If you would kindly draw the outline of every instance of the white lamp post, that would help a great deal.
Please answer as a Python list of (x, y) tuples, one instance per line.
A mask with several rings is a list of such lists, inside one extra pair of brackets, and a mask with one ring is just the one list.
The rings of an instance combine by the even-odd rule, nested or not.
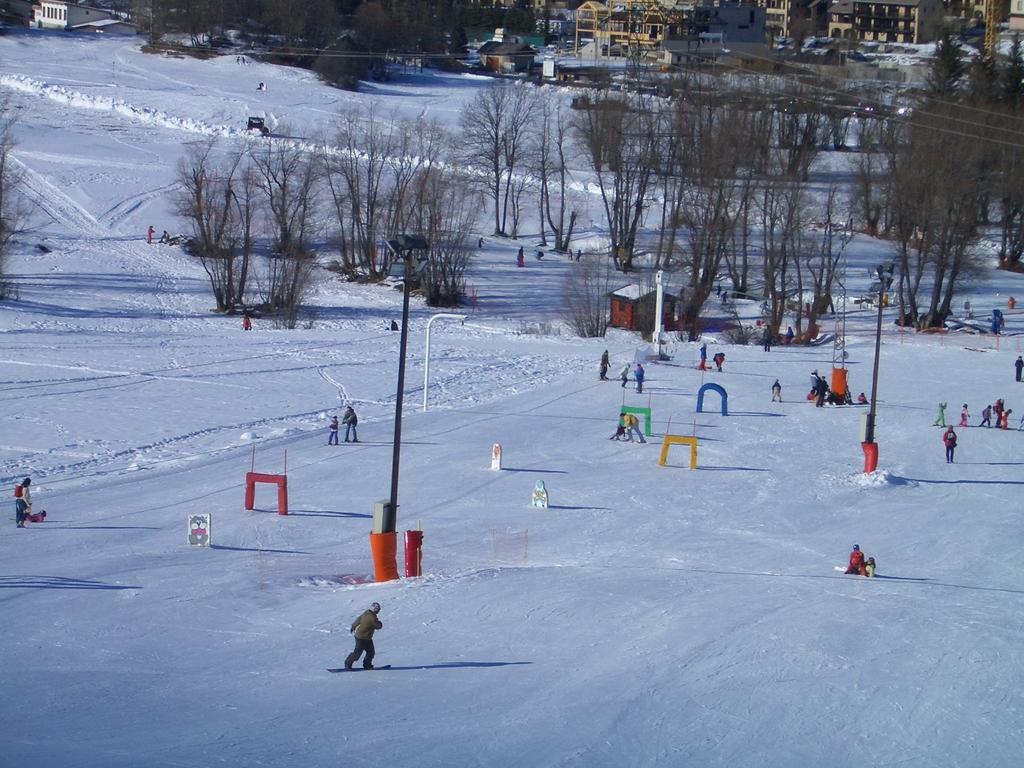
[(430, 317), (427, 323), (426, 328), (425, 357), (424, 381), (423, 392), (423, 411), (428, 411), (428, 405), (429, 367), (430, 359), (430, 332), (432, 323), (438, 319), (457, 319), (463, 322), (468, 316), (464, 314), (448, 313), (439, 313)]

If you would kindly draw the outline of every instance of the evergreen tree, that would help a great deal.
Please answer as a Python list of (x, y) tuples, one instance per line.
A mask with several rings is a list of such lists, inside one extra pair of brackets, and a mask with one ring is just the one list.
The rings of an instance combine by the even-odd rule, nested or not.
[(1019, 37), (1015, 36), (1011, 45), (1007, 62), (1002, 72), (1002, 100), (1012, 112), (1024, 106), (1024, 49), (1021, 45)]
[(967, 64), (964, 52), (959, 42), (948, 29), (944, 29), (939, 38), (936, 45), (935, 57), (928, 78), (928, 91), (930, 96), (943, 99), (951, 99), (956, 97), (961, 83), (967, 71)]

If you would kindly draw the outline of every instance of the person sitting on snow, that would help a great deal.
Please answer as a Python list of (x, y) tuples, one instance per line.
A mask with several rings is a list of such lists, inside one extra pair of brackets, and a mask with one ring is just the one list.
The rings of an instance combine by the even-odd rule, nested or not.
[(164, 230), (160, 239), (158, 243), (165, 244), (170, 243), (171, 237), (167, 230)]
[(858, 405), (868, 404), (868, 400), (863, 392), (858, 395), (857, 402)]
[(870, 577), (874, 577), (875, 571), (875, 559), (872, 557), (868, 557), (864, 568), (865, 572), (864, 576)]
[(864, 556), (858, 544), (854, 544), (850, 554), (848, 567), (845, 574), (855, 574), (864, 575), (865, 569)]

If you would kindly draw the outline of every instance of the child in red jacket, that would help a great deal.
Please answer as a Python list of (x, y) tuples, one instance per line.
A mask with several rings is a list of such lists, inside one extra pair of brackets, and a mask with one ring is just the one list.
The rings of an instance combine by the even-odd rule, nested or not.
[(854, 574), (865, 575), (865, 571), (864, 556), (860, 549), (858, 544), (854, 544), (850, 554), (848, 567), (845, 573), (850, 574)]

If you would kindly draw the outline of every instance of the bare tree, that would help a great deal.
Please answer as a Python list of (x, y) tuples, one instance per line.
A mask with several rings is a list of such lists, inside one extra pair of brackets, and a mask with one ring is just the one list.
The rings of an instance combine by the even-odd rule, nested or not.
[(506, 235), (508, 211), (514, 176), (522, 159), (536, 103), (536, 95), (531, 86), (519, 83), (498, 84), (480, 91), (461, 111), (461, 142), (463, 158), (467, 164), (480, 170), (484, 174), (485, 185), (492, 200), (494, 216), (494, 235)]
[(190, 223), (189, 252), (199, 260), (208, 275), (218, 311), (229, 311), (244, 300), (253, 241), (253, 181), (244, 151), (227, 155), (219, 165), (214, 158), (218, 148), (214, 139), (194, 144), (179, 164), (177, 175), (179, 186), (175, 200), (177, 212)]
[(571, 176), (569, 165), (568, 121), (562, 110), (561, 101), (556, 97), (549, 96), (542, 101), (540, 130), (533, 134), (535, 142), (531, 152), (536, 159), (535, 165), (540, 195), (540, 214), (542, 241), (544, 237), (544, 221), (550, 226), (554, 240), (554, 249), (560, 253), (570, 250), (572, 236), (577, 218), (577, 211), (572, 207), (569, 191)]
[(430, 244), (427, 267), (422, 284), (428, 305), (446, 307), (457, 306), (465, 294), (465, 274), (471, 264), (474, 244), (471, 240), (471, 233), (477, 224), (482, 200), (470, 179), (447, 166), (439, 164), (418, 175), (414, 188), (416, 202), (410, 225), (411, 230), (424, 234)]
[(650, 200), (656, 170), (661, 162), (660, 136), (656, 128), (658, 123), (651, 100), (641, 97), (624, 97), (606, 92), (597, 94), (578, 114), (575, 127), (580, 145), (596, 177), (611, 241), (613, 258), (616, 266), (625, 271), (632, 269), (637, 233)]
[(575, 263), (567, 273), (564, 288), (564, 296), (567, 320), (579, 336), (586, 337), (604, 337), (608, 324), (609, 303), (608, 295), (613, 288), (614, 271), (603, 256), (592, 256)]
[(966, 142), (959, 153), (950, 153), (945, 134), (935, 128), (951, 117), (950, 112), (956, 108), (933, 103), (928, 114), (920, 114), (908, 133), (908, 141), (899, 152), (895, 168), (889, 177), (890, 197), (893, 201), (893, 231), (899, 274), (897, 292), (901, 319), (921, 328), (942, 326), (950, 311), (954, 294), (959, 281), (978, 267), (976, 247), (983, 189), (989, 180), (982, 174), (971, 170), (980, 166), (977, 143)]
[(731, 118), (734, 110), (713, 100), (704, 100), (691, 108), (680, 111), (677, 125), (682, 141), (681, 169), (685, 169), (685, 183), (681, 186), (680, 195), (673, 222), (686, 235), (686, 246), (680, 249), (679, 265), (684, 275), (686, 290), (681, 312), (681, 331), (685, 330), (691, 340), (698, 337), (697, 321), (701, 310), (713, 290), (724, 260), (733, 243), (739, 195), (743, 186), (737, 178), (736, 143), (736, 122)]
[(253, 147), (251, 153), (258, 189), (263, 197), (269, 219), (271, 254), (264, 299), (269, 309), (284, 311), (289, 327), (293, 327), (298, 318), (297, 313), (309, 287), (309, 281), (315, 261), (310, 245), (315, 235), (320, 172), (318, 159), (302, 149), (284, 141), (263, 141)]

